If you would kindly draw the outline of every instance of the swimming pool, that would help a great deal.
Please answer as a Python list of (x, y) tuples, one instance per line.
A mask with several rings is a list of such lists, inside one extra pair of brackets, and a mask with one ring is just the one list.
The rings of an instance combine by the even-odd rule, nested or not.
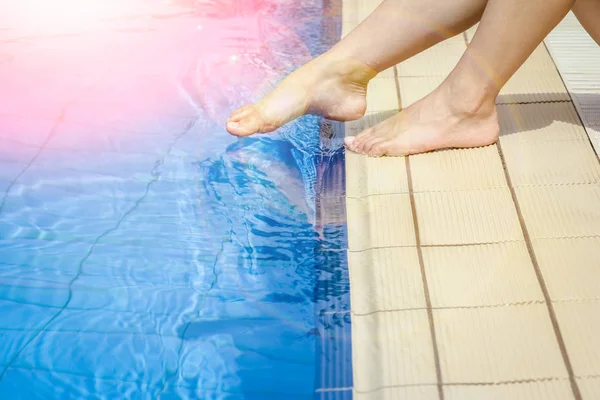
[(239, 140), (225, 133), (221, 121), (234, 106), (263, 94), (290, 70), (329, 47), (339, 34), (340, 8), (336, 1), (93, 1), (86, 4), (65, 0), (41, 7), (41, 1), (31, 0), (11, 5), (0, 21), (0, 77), (3, 86), (0, 103), (0, 399), (347, 399), (352, 385), (344, 194), (344, 157), (339, 126), (308, 115), (273, 135)]

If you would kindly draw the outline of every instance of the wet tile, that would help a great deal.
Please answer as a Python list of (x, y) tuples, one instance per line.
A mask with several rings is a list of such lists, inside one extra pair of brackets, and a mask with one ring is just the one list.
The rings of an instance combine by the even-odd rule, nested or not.
[(91, 174), (94, 173), (100, 175), (150, 181), (153, 177), (151, 173), (157, 166), (157, 157), (153, 155), (136, 153), (110, 152), (87, 150), (79, 150), (47, 148), (35, 159), (34, 164), (42, 166), (46, 169), (54, 170), (63, 169), (73, 171), (74, 174), (86, 172)]
[(319, 332), (317, 348), (317, 379), (316, 384), (317, 390), (322, 389), (350, 388), (353, 386), (352, 365), (352, 343), (351, 320), (350, 313), (339, 313), (320, 316), (317, 328)]
[(583, 238), (533, 239), (533, 247), (550, 296), (553, 301), (600, 298), (600, 259), (600, 237)]
[(488, 243), (519, 240), (523, 239), (522, 232), (510, 192), (506, 187), (497, 189), (477, 190), (450, 192), (431, 192), (415, 193), (414, 197), (422, 245), (442, 245)]
[(7, 369), (6, 374), (0, 382), (0, 393), (18, 393), (19, 397), (30, 400), (41, 400), (54, 397), (59, 391), (75, 398), (88, 398), (99, 392), (109, 398), (131, 398), (141, 393), (146, 393), (150, 395), (158, 394), (159, 385), (151, 386), (133, 378), (126, 380), (99, 379), (91, 375), (76, 375), (62, 371), (20, 367), (12, 367)]
[(436, 377), (429, 323), (427, 312), (423, 311), (401, 311), (381, 312), (365, 316), (354, 316), (352, 321), (353, 329), (352, 333), (353, 339), (352, 343), (354, 364), (354, 387), (357, 392), (371, 392), (384, 387), (407, 385), (427, 385), (436, 383)]
[(11, 150), (12, 145), (11, 141), (18, 143), (14, 146), (40, 146), (46, 142), (51, 135), (55, 126), (57, 125), (58, 119), (46, 118), (39, 118), (35, 116), (28, 116), (17, 114), (15, 115), (8, 114), (4, 115), (0, 115), (0, 134), (1, 144), (7, 146), (6, 151)]
[(554, 307), (559, 325), (563, 336), (569, 358), (572, 364), (575, 376), (600, 376), (600, 348), (598, 345), (598, 338), (600, 334), (600, 323), (598, 316), (600, 313), (600, 300), (592, 300), (594, 301), (574, 302), (567, 302), (555, 303)]
[(440, 355), (442, 374), (445, 383), (486, 383), (545, 378), (566, 378), (567, 374), (545, 304), (536, 305), (486, 308), (434, 310), (434, 318)]
[(337, 390), (329, 391), (316, 392), (313, 400), (351, 400), (356, 397), (353, 397), (352, 389), (341, 389)]
[(181, 126), (181, 119), (177, 118), (177, 130), (171, 130), (163, 118), (160, 123), (151, 121), (146, 118), (132, 119), (131, 124), (141, 123), (150, 124), (157, 133), (144, 132), (144, 126), (134, 127), (112, 121), (90, 123), (83, 119), (65, 122), (58, 127), (52, 139), (48, 144), (48, 148), (65, 149), (76, 149), (94, 151), (123, 152), (143, 154), (160, 155), (166, 155), (171, 145), (175, 143), (177, 136), (185, 130)]
[(490, 146), (467, 150), (461, 149), (446, 150), (410, 156), (410, 167), (413, 183), (413, 192), (448, 191), (455, 191), (477, 189), (487, 189), (507, 187), (507, 184), (502, 165), (496, 146)]
[(15, 179), (27, 168), (27, 164), (14, 162), (10, 162), (0, 161), (0, 191), (4, 196), (4, 193), (12, 184)]
[(512, 303), (525, 303), (535, 301), (542, 302), (543, 298), (525, 243), (521, 241), (484, 245), (448, 247), (434, 247), (422, 249), (427, 278), (433, 307), (470, 307), (502, 305)]
[(524, 220), (532, 239), (545, 238), (591, 236), (600, 235), (600, 210), (597, 206), (600, 202), (600, 184), (584, 185), (544, 186), (519, 187), (515, 189)]
[(367, 314), (379, 311), (386, 311), (416, 308), (426, 308), (425, 299), (423, 291), (423, 284), (417, 251), (415, 247), (398, 248), (374, 249), (360, 252), (352, 252), (348, 253), (351, 282), (352, 310), (353, 314)]
[(408, 181), (406, 177), (406, 165), (404, 157), (386, 157), (374, 158), (350, 152), (346, 152), (346, 159), (347, 167), (349, 174), (346, 184), (346, 192), (348, 197), (359, 198), (374, 195), (408, 193)]
[(349, 251), (360, 251), (372, 248), (400, 246), (412, 246), (416, 244), (409, 194), (397, 194), (395, 195), (379, 195), (360, 199), (348, 198), (347, 202)]
[(491, 400), (504, 400), (508, 399), (515, 400), (574, 400), (574, 396), (569, 382), (565, 380), (560, 381), (528, 382), (510, 384), (470, 386), (464, 385), (448, 386), (444, 387), (445, 400), (478, 400), (482, 399)]
[[(40, 369), (50, 371), (58, 371), (75, 375), (118, 380), (139, 380), (149, 385), (157, 385), (164, 375), (166, 370), (173, 370), (177, 364), (177, 355), (180, 343), (179, 339), (154, 335), (112, 334), (77, 332), (54, 332), (51, 325), (39, 335), (25, 349), (12, 366), (16, 368), (23, 368)], [(144, 353), (144, 361), (139, 360), (140, 351)], [(140, 370), (139, 362), (143, 363), (144, 367)]]
[[(31, 162), (41, 150), (40, 147), (33, 145), (26, 145), (18, 141), (11, 139), (0, 139), (0, 166), (1, 164), (0, 171), (10, 168), (9, 163), (20, 164), (27, 164)], [(0, 179), (2, 179), (2, 175), (0, 175)]]

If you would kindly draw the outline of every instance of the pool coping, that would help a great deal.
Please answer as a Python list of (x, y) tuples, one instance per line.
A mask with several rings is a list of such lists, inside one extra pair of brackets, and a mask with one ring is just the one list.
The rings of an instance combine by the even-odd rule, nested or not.
[[(448, 150), (407, 157), (373, 159), (348, 152), (346, 162), (353, 364), (354, 376), (353, 394), (356, 399), (433, 399), (456, 398), (590, 399), (600, 397), (600, 347), (592, 339), (600, 334), (600, 323), (593, 318), (600, 310), (600, 290), (589, 283), (600, 275), (600, 162), (576, 108), (546, 45), (541, 45), (501, 92), (498, 104), (502, 136), (497, 144), (478, 149)], [(476, 29), (424, 52), (410, 61), (380, 74), (369, 87), (367, 116), (358, 121), (346, 124), (346, 135), (353, 135), (378, 122), (428, 93), (452, 69)], [(374, 9), (378, 2), (346, 0), (344, 4), (343, 32), (349, 32)]]

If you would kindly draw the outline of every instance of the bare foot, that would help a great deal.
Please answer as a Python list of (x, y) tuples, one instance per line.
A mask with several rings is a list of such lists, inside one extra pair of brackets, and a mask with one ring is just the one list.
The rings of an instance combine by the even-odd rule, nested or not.
[(346, 147), (354, 152), (376, 157), (381, 156), (399, 156), (426, 152), (446, 148), (466, 148), (486, 146), (496, 142), (499, 132), (496, 109), (493, 96), (481, 102), (466, 104), (460, 97), (453, 94), (443, 85), (426, 97), (405, 109), (398, 114), (362, 132), (355, 137), (346, 137), (345, 142)]
[(321, 56), (305, 65), (292, 73), (274, 90), (256, 104), (244, 106), (232, 113), (227, 122), (226, 127), (231, 134), (238, 136), (247, 136), (257, 133), (271, 132), (288, 122), (308, 113), (321, 115), (332, 120), (343, 121), (358, 119), (364, 115), (366, 108), (366, 92), (368, 81), (376, 75), (376, 71), (361, 62), (351, 59), (342, 59), (330, 60), (325, 56)]

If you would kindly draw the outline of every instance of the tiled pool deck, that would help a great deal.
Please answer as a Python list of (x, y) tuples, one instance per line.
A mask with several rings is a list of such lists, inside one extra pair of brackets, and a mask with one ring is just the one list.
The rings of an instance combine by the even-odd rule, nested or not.
[[(498, 101), (502, 136), (496, 145), (476, 149), (450, 150), (399, 158), (371, 158), (349, 153), (346, 159), (354, 392), (355, 399), (470, 399), (555, 400), (600, 398), (600, 187), (600, 162), (562, 79), (545, 45), (541, 45), (503, 90)], [(453, 38), (377, 76), (370, 86), (368, 115), (358, 122), (346, 124), (346, 134), (356, 134), (429, 93), (455, 65), (473, 34), (474, 28), (462, 36)], [(377, 1), (344, 1), (344, 33), (348, 32), (374, 9)], [(576, 102), (593, 138), (593, 118), (598, 118), (598, 86)], [(548, 42), (565, 43), (560, 33), (565, 24), (575, 26), (570, 16), (551, 36)], [(571, 76), (582, 76), (572, 64)]]

